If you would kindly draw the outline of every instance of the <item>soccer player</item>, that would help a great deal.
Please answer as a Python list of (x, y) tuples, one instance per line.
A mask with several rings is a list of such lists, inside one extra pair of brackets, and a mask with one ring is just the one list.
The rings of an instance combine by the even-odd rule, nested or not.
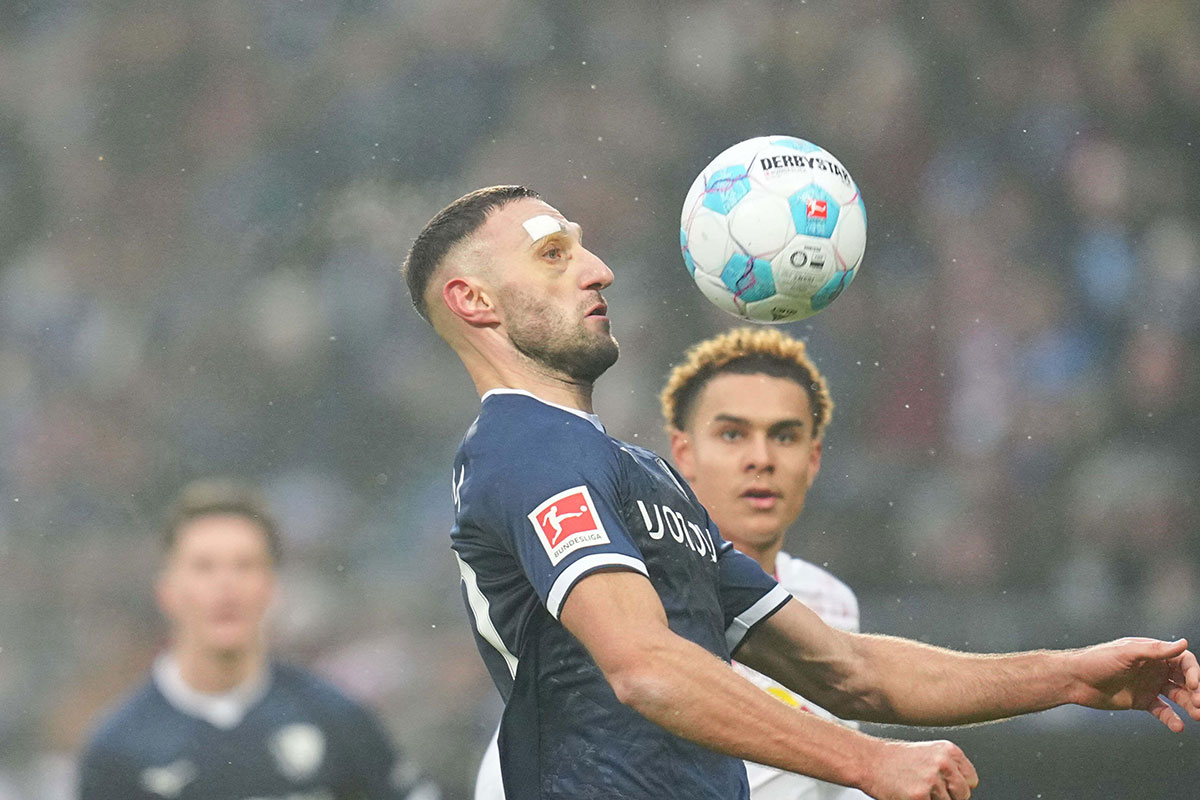
[[(851, 588), (823, 568), (782, 551), (785, 535), (803, 511), (807, 492), (819, 472), (824, 432), (832, 417), (833, 402), (825, 379), (808, 355), (804, 343), (773, 328), (741, 328), (696, 344), (670, 374), (659, 398), (674, 460), (716, 522), (723, 536), (775, 578), (792, 595), (834, 628), (857, 633), (859, 626), (858, 601)], [(853, 800), (866, 797), (859, 791), (747, 761), (751, 800)], [(790, 705), (839, 723), (839, 718), (763, 674), (735, 661), (734, 669), (756, 685)]]
[(838, 631), (791, 597), (753, 560), (724, 541), (682, 476), (652, 452), (609, 437), (592, 409), (592, 385), (619, 355), (602, 292), (614, 279), (608, 267), (582, 244), (581, 229), (527, 188), (510, 186), (473, 191), (437, 213), (416, 238), (403, 268), (414, 304), (462, 360), (482, 398), (480, 413), (459, 447), (451, 472), (456, 521), (451, 535), (479, 651), (506, 703), (498, 736), (505, 794), (510, 798), (747, 798), (745, 759), (860, 789), (875, 798), (968, 798), (978, 779), (967, 757), (952, 742), (901, 742), (872, 737), (780, 703), (729, 668), (730, 656), (844, 718), (931, 725), (978, 722), (1075, 702), (1101, 708), (1146, 710), (1175, 731), (1184, 723), (1163, 695), (1200, 720), (1200, 667), (1183, 640), (1124, 639), (1079, 650), (992, 655), (965, 654), (902, 639)]
[[(661, 394), (661, 406), (675, 462), (719, 527), (723, 537), (773, 575), (788, 592), (818, 614), (830, 626), (853, 632), (859, 629), (858, 602), (853, 590), (826, 570), (782, 551), (784, 537), (804, 509), (806, 495), (819, 471), (824, 430), (831, 420), (833, 404), (825, 379), (806, 353), (805, 345), (773, 328), (740, 328), (691, 347), (684, 362), (674, 367)], [(747, 761), (750, 800), (860, 800), (866, 797), (859, 791)], [(734, 670), (788, 705), (840, 722), (835, 716), (760, 673), (734, 661)], [(481, 761), (474, 800), (503, 799), (498, 748), (493, 737)]]
[(263, 636), (264, 619), (275, 592), (275, 568), (281, 550), (276, 524), (255, 492), (233, 481), (199, 481), (185, 488), (174, 505), (165, 530), (165, 558), (156, 586), (158, 602), (170, 625), (171, 645), (155, 662), (150, 679), (99, 725), (82, 758), (79, 780), (80, 800), (205, 800), (209, 798), (303, 798), (437, 800), (441, 793), (393, 749), (375, 716), (308, 671), (270, 660)]

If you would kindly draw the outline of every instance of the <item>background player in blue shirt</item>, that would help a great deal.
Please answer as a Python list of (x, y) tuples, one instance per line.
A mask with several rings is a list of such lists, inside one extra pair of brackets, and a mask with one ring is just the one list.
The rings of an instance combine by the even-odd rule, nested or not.
[(499, 739), (507, 797), (746, 798), (744, 759), (862, 789), (875, 798), (968, 797), (978, 780), (968, 759), (950, 742), (908, 743), (872, 737), (781, 704), (728, 667), (730, 655), (844, 718), (919, 724), (966, 724), (1075, 702), (1103, 708), (1148, 710), (1174, 731), (1184, 725), (1163, 694), (1200, 720), (1200, 667), (1184, 643), (1131, 638), (1080, 650), (994, 655), (964, 654), (901, 639), (841, 632), (828, 626), (802, 604), (780, 596), (757, 563), (728, 546), (679, 476), (653, 454), (609, 438), (591, 408), (592, 385), (619, 354), (601, 293), (614, 279), (609, 267), (582, 245), (580, 228), (524, 187), (495, 187), (471, 193), (436, 214), (413, 243), (404, 271), (415, 306), (459, 355), (483, 399), (481, 410), (457, 454), (451, 479), (457, 519), (451, 536), (479, 649), (506, 703)]
[(440, 792), (395, 752), (377, 719), (370, 712), (306, 670), (270, 660), (264, 638), (264, 618), (275, 593), (275, 569), (281, 546), (275, 523), (253, 490), (223, 479), (194, 483), (182, 492), (167, 521), (165, 560), (156, 588), (160, 606), (170, 625), (171, 647), (156, 660), (150, 679), (98, 725), (79, 766), (80, 800), (234, 800), (239, 798), (306, 800), (438, 800)]

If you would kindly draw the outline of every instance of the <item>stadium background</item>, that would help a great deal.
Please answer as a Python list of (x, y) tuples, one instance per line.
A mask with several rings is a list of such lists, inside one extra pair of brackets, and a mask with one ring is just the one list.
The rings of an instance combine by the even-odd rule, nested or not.
[[(73, 756), (94, 715), (140, 677), (163, 640), (150, 589), (158, 514), (171, 492), (194, 475), (233, 471), (261, 480), (284, 521), (288, 553), (275, 635), (281, 652), (326, 674), (382, 711), (399, 740), (459, 799), (499, 710), (468, 634), (448, 545), (448, 463), (477, 406), (465, 372), (410, 309), (397, 268), (408, 242), (433, 211), (471, 187), (525, 181), (586, 229), (588, 243), (618, 274), (608, 296), (624, 355), (597, 391), (597, 408), (615, 435), (662, 447), (655, 392), (684, 347), (735, 322), (706, 304), (689, 282), (677, 250), (678, 207), (693, 176), (720, 148), (749, 135), (789, 132), (828, 146), (850, 169), (866, 196), (871, 231), (858, 281), (829, 311), (788, 329), (808, 340), (838, 402), (821, 476), (789, 548), (839, 573), (861, 594), (865, 628), (980, 650), (1066, 646), (1132, 633), (1200, 638), (1197, 481), (1200, 453), (1199, 229), (1200, 31), (1195, 3), (1138, 1), (608, 3), (444, 0), (150, 3), (43, 0), (0, 5), (0, 799), (68, 797)], [(1197, 730), (1172, 738), (1151, 720), (1066, 710), (953, 734), (980, 766), (987, 797), (1194, 797)]]

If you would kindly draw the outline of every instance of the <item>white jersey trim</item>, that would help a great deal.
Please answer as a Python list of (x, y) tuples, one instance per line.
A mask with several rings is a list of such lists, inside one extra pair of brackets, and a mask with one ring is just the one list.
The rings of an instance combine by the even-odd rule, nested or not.
[(525, 390), (508, 388), (497, 388), (486, 391), (481, 398), (481, 402), (486, 401), (489, 396), (496, 395), (519, 395), (529, 397), (549, 406), (572, 414), (586, 420), (602, 433), (607, 433), (598, 415), (545, 400)]
[(562, 571), (551, 587), (547, 597), (547, 609), (556, 620), (559, 616), (561, 606), (567, 594), (574, 584), (589, 571), (606, 567), (628, 567), (648, 577), (648, 571), (643, 561), (633, 557), (617, 553), (596, 553), (579, 558)]
[(734, 652), (752, 628), (779, 608), (791, 597), (790, 593), (780, 585), (776, 585), (765, 595), (735, 618), (726, 631), (726, 642), (730, 653)]
[(185, 714), (205, 720), (219, 729), (230, 730), (239, 724), (251, 708), (264, 698), (271, 685), (270, 665), (265, 667), (242, 683), (226, 692), (213, 694), (196, 690), (186, 683), (177, 659), (168, 651), (157, 658), (152, 666), (152, 678), (156, 686), (169, 704)]
[(476, 629), (481, 637), (495, 648), (505, 660), (511, 677), (515, 679), (519, 659), (508, 649), (491, 619), (489, 613), (490, 603), (479, 587), (476, 572), (455, 551), (455, 555), (466, 590), (467, 598)]

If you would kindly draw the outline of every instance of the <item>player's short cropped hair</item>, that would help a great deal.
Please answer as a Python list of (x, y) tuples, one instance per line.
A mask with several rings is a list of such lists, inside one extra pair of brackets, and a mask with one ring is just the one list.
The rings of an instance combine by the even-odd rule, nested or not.
[(260, 528), (266, 540), (273, 561), (278, 563), (282, 555), (282, 547), (278, 524), (263, 498), (254, 486), (235, 478), (206, 478), (187, 484), (178, 494), (169, 508), (163, 528), (163, 540), (165, 552), (170, 553), (177, 543), (180, 531), (188, 524), (197, 519), (210, 516), (230, 515), (246, 519)]
[(804, 342), (789, 336), (774, 328), (744, 328), (732, 330), (694, 345), (685, 353), (685, 360), (673, 368), (660, 395), (661, 408), (668, 432), (685, 429), (696, 401), (706, 384), (720, 374), (760, 374), (793, 380), (807, 391), (813, 418), (812, 437), (819, 440), (832, 416), (833, 402), (825, 379), (808, 355)]
[(427, 322), (429, 317), (425, 294), (431, 277), (451, 249), (479, 229), (493, 210), (521, 198), (539, 198), (538, 193), (522, 185), (502, 185), (478, 189), (459, 198), (438, 212), (425, 226), (415, 239), (404, 262), (402, 269), (414, 307)]

